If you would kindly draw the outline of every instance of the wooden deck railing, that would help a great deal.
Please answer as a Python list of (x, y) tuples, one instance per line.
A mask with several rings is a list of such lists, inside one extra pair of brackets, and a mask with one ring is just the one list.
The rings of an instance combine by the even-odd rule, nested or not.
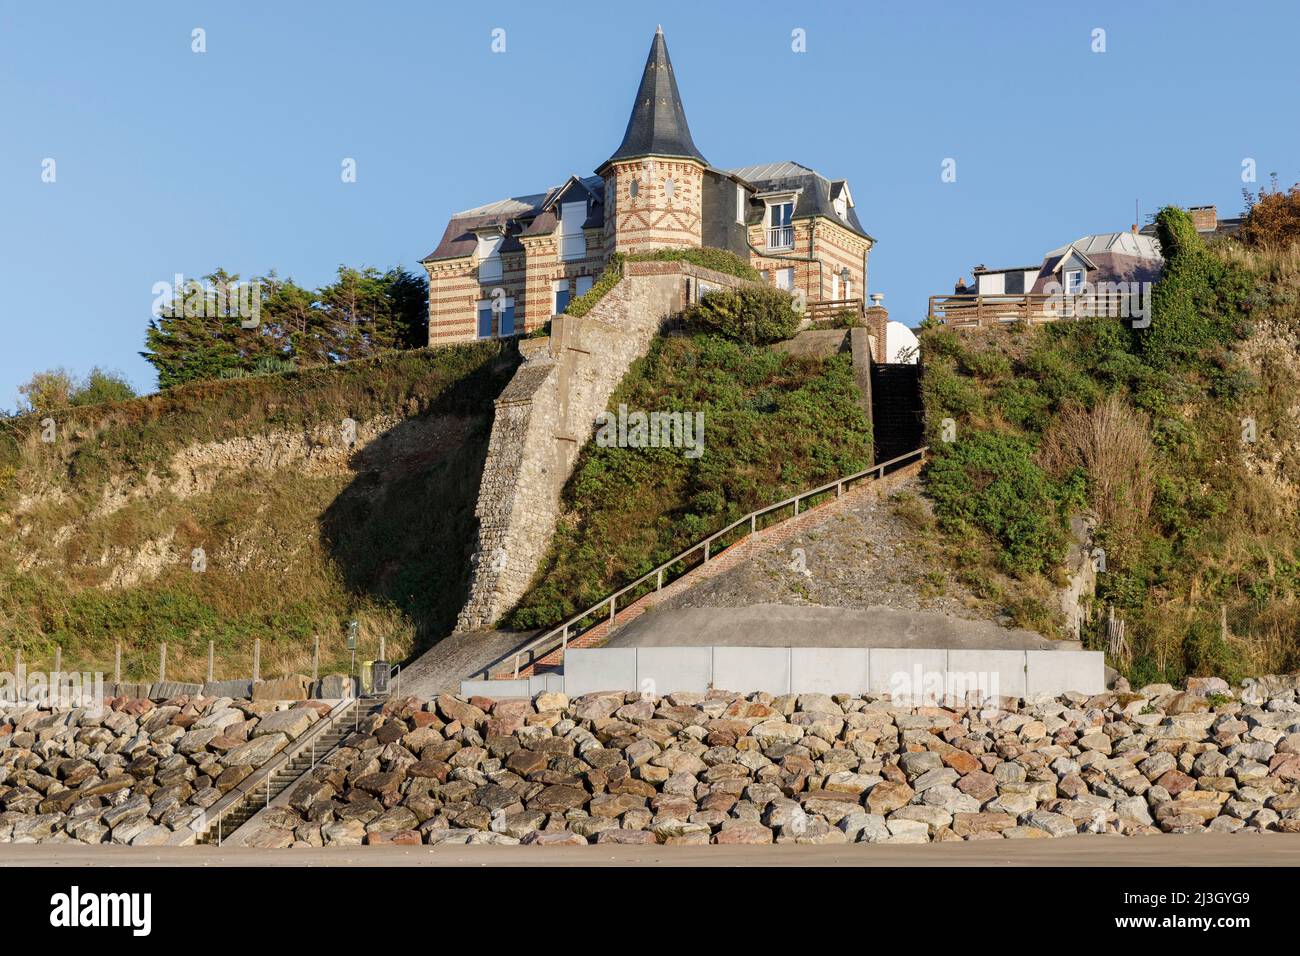
[(845, 312), (851, 312), (861, 316), (863, 312), (863, 301), (860, 297), (850, 299), (828, 300), (812, 300), (806, 302), (806, 317), (814, 322), (833, 318)]
[(928, 316), (930, 320), (955, 328), (974, 328), (1013, 322), (1042, 323), (1101, 315), (1130, 315), (1123, 294), (1102, 295), (1095, 293), (1073, 296), (1027, 293), (1023, 294), (962, 294), (936, 295), (929, 298)]

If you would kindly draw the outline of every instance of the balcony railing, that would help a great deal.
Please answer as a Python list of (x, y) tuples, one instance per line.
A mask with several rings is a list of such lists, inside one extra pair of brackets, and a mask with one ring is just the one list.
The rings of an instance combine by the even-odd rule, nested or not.
[(794, 230), (792, 225), (781, 226), (769, 227), (767, 231), (767, 249), (773, 251), (794, 249)]

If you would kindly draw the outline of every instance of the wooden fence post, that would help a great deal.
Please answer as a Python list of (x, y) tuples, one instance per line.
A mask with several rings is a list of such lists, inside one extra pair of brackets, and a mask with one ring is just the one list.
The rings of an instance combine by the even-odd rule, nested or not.
[(253, 682), (256, 683), (260, 681), (260, 638), (255, 638), (254, 642), (253, 659)]
[(160, 683), (165, 682), (167, 644), (165, 641), (160, 644), (159, 671), (159, 675), (158, 679)]
[(318, 679), (319, 649), (319, 636), (315, 635), (313, 639), (312, 670), (312, 680), (314, 684)]
[(57, 684), (61, 670), (61, 666), (62, 652), (61, 645), (56, 645), (54, 659), (54, 665), (53, 672), (51, 676), (51, 685)]
[(115, 642), (114, 684), (121, 684), (121, 640)]
[(214, 641), (210, 640), (208, 650), (207, 682), (214, 682)]

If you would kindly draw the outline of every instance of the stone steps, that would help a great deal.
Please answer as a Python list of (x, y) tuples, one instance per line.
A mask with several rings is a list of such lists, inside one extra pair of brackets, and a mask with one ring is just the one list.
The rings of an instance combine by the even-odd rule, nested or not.
[(266, 782), (249, 791), (239, 805), (222, 816), (220, 827), (213, 825), (196, 841), (201, 844), (213, 843), (230, 836), (298, 780), (337, 747), (340, 741), (352, 733), (358, 709), (365, 705), (358, 699), (335, 720), (334, 724), (313, 742), (309, 742), (285, 763), (274, 771)]

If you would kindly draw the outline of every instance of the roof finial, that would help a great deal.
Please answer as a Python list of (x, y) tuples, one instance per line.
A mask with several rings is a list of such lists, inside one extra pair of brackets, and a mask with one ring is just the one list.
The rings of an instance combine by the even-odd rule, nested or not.
[(662, 26), (658, 24), (656, 32), (656, 35), (663, 35)]

